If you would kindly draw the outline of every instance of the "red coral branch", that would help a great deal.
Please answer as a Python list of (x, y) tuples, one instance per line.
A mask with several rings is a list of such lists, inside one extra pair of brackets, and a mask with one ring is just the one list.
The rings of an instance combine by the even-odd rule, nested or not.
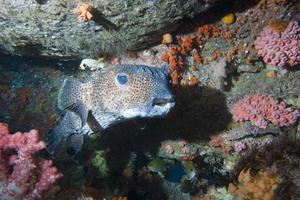
[(33, 154), (46, 147), (44, 142), (39, 140), (37, 130), (32, 130), (24, 133), (18, 132), (14, 134), (10, 134), (7, 125), (3, 123), (0, 123), (0, 199), (30, 199), (28, 200), (36, 199), (40, 199), (42, 196), (58, 178), (62, 176), (55, 167), (52, 167), (52, 161), (49, 161), (34, 157)]

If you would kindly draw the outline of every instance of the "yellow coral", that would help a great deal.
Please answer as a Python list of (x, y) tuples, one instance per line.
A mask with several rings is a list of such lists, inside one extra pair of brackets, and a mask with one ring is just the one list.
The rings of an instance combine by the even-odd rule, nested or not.
[(234, 14), (232, 13), (230, 13), (226, 15), (222, 18), (223, 23), (228, 24), (228, 25), (234, 23), (236, 18)]
[(250, 173), (250, 169), (246, 170), (248, 171), (243, 171), (239, 174), (238, 179), (238, 180), (240, 184), (236, 186), (234, 184), (230, 183), (228, 187), (228, 191), (234, 196), (236, 197), (236, 200), (249, 200), (247, 199), (256, 200), (272, 200), (274, 190), (276, 189), (280, 181), (280, 179), (279, 175), (275, 172), (271, 170), (267, 169), (259, 171), (255, 176), (251, 176)]

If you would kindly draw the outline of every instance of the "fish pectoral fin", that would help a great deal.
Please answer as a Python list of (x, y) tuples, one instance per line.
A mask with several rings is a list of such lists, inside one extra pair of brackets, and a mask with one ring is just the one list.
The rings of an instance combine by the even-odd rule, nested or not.
[(86, 125), (88, 116), (88, 110), (85, 104), (78, 100), (78, 101), (72, 104), (65, 108), (66, 109), (75, 113), (78, 114), (81, 120), (81, 128), (82, 128)]
[(161, 173), (159, 170), (158, 174), (160, 177), (165, 178), (166, 176), (166, 172), (162, 171)]
[(84, 135), (80, 133), (75, 133), (71, 135), (67, 138), (66, 143), (67, 141), (67, 153), (70, 155), (76, 155), (81, 149), (83, 145), (84, 139)]
[(139, 119), (137, 120), (133, 120), (133, 121), (137, 127), (141, 130), (145, 130), (148, 124), (149, 120), (150, 119)]
[(94, 133), (101, 132), (103, 129), (99, 123), (98, 122), (94, 115), (93, 116), (92, 111), (88, 111), (87, 119), (87, 123), (90, 128)]

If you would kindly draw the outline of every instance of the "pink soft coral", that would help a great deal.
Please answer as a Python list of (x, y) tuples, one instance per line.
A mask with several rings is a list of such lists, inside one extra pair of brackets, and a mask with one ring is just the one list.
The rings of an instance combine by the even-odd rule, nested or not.
[(44, 142), (38, 140), (38, 132), (35, 130), (25, 133), (18, 132), (14, 134), (10, 134), (7, 125), (3, 123), (0, 123), (0, 199), (11, 200), (27, 199), (28, 200), (40, 199), (42, 196), (58, 178), (62, 176), (55, 167), (52, 167), (52, 161), (34, 157), (33, 154), (46, 147)]
[(282, 126), (287, 126), (296, 122), (296, 121), (299, 116), (298, 110), (291, 108), (286, 106), (284, 102), (280, 102), (274, 99), (269, 95), (263, 95), (257, 94), (255, 95), (247, 96), (243, 99), (234, 104), (231, 113), (232, 111), (234, 121), (241, 122), (250, 120), (253, 124), (261, 128), (266, 128), (269, 122), (275, 125)]
[(93, 18), (92, 11), (92, 7), (88, 4), (83, 4), (78, 8), (73, 9), (73, 13), (80, 16), (77, 17), (81, 20), (86, 21), (93, 19), (91, 18)]
[(257, 38), (254, 43), (255, 48), (258, 52), (258, 55), (263, 57), (265, 63), (277, 66), (281, 68), (288, 66), (294, 66), (300, 63), (300, 28), (297, 22), (290, 22), (283, 32), (273, 30), (270, 26), (265, 27)]

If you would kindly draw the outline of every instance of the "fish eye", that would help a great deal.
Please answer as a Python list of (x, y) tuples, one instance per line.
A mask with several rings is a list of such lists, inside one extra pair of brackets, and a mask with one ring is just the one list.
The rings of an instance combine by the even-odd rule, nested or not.
[(116, 78), (117, 82), (121, 85), (125, 85), (128, 81), (128, 76), (125, 74), (117, 74)]

